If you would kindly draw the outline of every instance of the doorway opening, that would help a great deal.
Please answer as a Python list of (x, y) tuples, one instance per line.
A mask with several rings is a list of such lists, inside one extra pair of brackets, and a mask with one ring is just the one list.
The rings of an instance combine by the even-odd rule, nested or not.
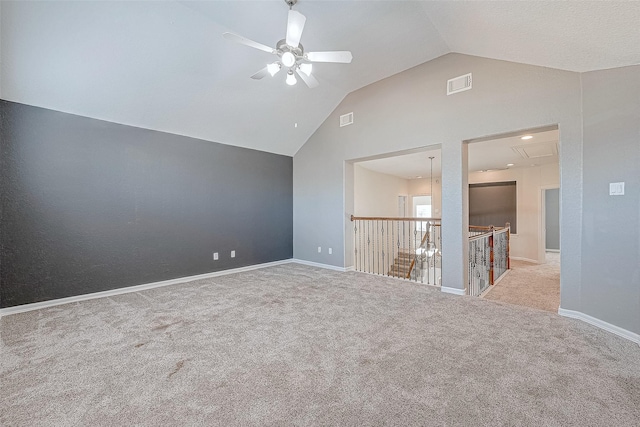
[(345, 163), (345, 186), (353, 183), (353, 199), (349, 194), (349, 187), (345, 188), (345, 206), (350, 215), (350, 222), (345, 224), (345, 248), (350, 248), (352, 264), (347, 260), (345, 264), (354, 266), (354, 270), (394, 277), (437, 286), (441, 279), (441, 225), (439, 216), (441, 203), (441, 149), (440, 144), (403, 152), (390, 153), (372, 158), (356, 159)]
[(511, 269), (503, 278), (487, 288), (483, 296), (487, 298), (557, 312), (560, 302), (560, 214), (559, 205), (560, 201), (559, 130), (556, 125), (543, 128), (532, 129), (469, 141), (468, 152), (468, 177), (470, 196), (467, 201), (470, 214), (470, 226), (505, 226), (510, 222), (511, 232), (509, 240), (509, 257)]

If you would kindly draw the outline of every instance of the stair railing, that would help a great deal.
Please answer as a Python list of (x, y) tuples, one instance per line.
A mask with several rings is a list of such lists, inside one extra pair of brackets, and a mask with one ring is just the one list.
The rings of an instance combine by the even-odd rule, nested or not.
[(510, 224), (506, 223), (505, 227), (483, 226), (469, 226), (469, 273), (467, 290), (467, 294), (474, 296), (479, 296), (491, 286), (495, 284), (510, 268)]
[(389, 276), (421, 283), (439, 284), (441, 267), (441, 230), (439, 218), (386, 217), (360, 217), (350, 216), (354, 226), (354, 267), (356, 271)]

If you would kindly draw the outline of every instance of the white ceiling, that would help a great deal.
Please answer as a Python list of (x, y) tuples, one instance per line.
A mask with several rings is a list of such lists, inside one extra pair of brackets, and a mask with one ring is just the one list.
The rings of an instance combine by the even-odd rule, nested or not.
[[(431, 172), (433, 177), (437, 177), (441, 176), (441, 150), (439, 148), (407, 154), (358, 162), (356, 164), (365, 168), (373, 171), (406, 179), (429, 178)], [(433, 167), (431, 170), (431, 156), (434, 157), (433, 162)]]
[[(559, 163), (558, 149), (559, 135), (557, 130), (549, 130), (540, 132), (529, 132), (502, 138), (470, 143), (468, 147), (468, 170), (472, 172), (530, 167)], [(427, 178), (431, 175), (431, 163), (429, 157), (433, 155), (433, 177), (441, 177), (441, 149), (436, 149), (414, 153), (359, 162), (357, 164), (370, 170), (406, 179)], [(533, 137), (524, 141), (520, 138), (526, 135)]]
[(259, 81), (248, 78), (273, 58), (269, 54), (224, 40), (221, 33), (231, 31), (270, 46), (284, 37), (288, 8), (283, 1), (233, 1), (24, 2), (1, 1), (1, 35), (0, 96), (4, 99), (116, 122), (292, 156), (349, 92), (449, 52), (456, 52), (577, 71), (584, 71), (640, 64), (640, 2), (595, 2), (577, 1), (555, 2), (521, 1), (494, 2), (412, 1), (332, 1), (302, 0), (294, 7), (308, 18), (301, 41), (306, 51), (351, 50), (354, 58), (351, 64), (316, 64), (313, 71), (321, 86), (312, 90), (301, 84), (286, 86), (282, 73)]

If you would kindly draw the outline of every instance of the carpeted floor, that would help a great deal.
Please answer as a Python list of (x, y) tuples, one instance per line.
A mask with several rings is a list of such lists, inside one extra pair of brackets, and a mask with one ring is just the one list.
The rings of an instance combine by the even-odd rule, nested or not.
[(485, 294), (482, 298), (530, 307), (557, 313), (560, 305), (560, 253), (547, 252), (545, 264), (538, 264), (515, 260), (511, 262), (511, 271)]
[(8, 316), (1, 318), (0, 421), (1, 426), (172, 426), (176, 425), (249, 426), (317, 425), (526, 426), (637, 426), (640, 419), (640, 346), (576, 320), (537, 310), (477, 298), (446, 295), (431, 287), (360, 273), (340, 273), (294, 264), (286, 265)]

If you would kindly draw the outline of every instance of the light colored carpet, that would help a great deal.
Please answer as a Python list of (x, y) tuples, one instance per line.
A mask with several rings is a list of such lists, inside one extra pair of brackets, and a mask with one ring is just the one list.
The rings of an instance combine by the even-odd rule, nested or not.
[(546, 263), (538, 264), (522, 261), (512, 261), (510, 270), (505, 277), (492, 287), (490, 291), (482, 297), (486, 299), (535, 308), (557, 313), (560, 305), (560, 253), (546, 253)]
[(576, 320), (568, 319), (546, 312), (476, 298), (448, 295), (423, 285), (359, 273), (341, 273), (293, 264), (8, 316), (1, 319), (0, 426), (178, 426), (191, 425), (248, 426), (318, 425), (527, 426), (636, 426), (640, 417), (640, 346)]

